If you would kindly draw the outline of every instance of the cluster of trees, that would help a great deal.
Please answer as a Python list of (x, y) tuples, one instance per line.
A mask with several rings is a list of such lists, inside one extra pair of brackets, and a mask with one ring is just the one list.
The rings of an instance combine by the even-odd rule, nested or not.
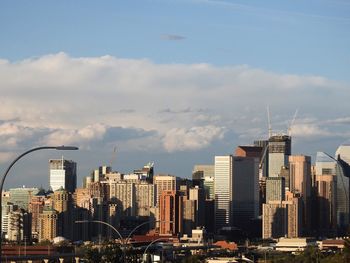
[[(343, 251), (333, 252), (329, 252), (325, 253), (320, 251), (317, 247), (309, 247), (305, 249), (302, 253), (294, 255), (293, 254), (281, 253), (277, 254), (273, 253), (274, 254), (268, 254), (266, 262), (271, 263), (282, 263), (286, 262), (295, 263), (339, 263), (350, 262), (350, 240), (346, 238), (345, 245)], [(265, 262), (265, 258), (260, 258), (258, 262)]]

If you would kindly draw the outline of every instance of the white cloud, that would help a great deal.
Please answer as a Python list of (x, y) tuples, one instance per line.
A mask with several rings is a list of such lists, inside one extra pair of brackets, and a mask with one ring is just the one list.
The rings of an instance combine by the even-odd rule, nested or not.
[(210, 126), (196, 127), (192, 127), (188, 129), (180, 128), (175, 128), (168, 131), (165, 135), (163, 139), (163, 143), (166, 150), (170, 152), (177, 151), (194, 150), (198, 150), (207, 147), (213, 140), (218, 139), (222, 139), (224, 134), (224, 129), (221, 127), (217, 127), (209, 125)]
[[(203, 63), (193, 64), (156, 64), (146, 59), (123, 59), (110, 56), (74, 58), (64, 53), (58, 53), (16, 62), (0, 60), (0, 84), (2, 109), (0, 113), (0, 145), (5, 151), (42, 143), (49, 144), (77, 144), (81, 147), (97, 147), (102, 148), (117, 139), (124, 148), (136, 149), (149, 148), (154, 144), (161, 150), (171, 152), (202, 149), (222, 138), (224, 129), (244, 137), (248, 130), (248, 137), (266, 129), (266, 104), (270, 105), (273, 123), (278, 113), (278, 123), (284, 123), (291, 118), (295, 108), (301, 108), (300, 113), (323, 122), (325, 113), (337, 116), (339, 112), (349, 112), (349, 107), (344, 94), (346, 86), (320, 76), (307, 76), (292, 74), (279, 74), (243, 65), (219, 67)], [(303, 126), (299, 123), (294, 132), (295, 136), (328, 136), (331, 129), (319, 129), (318, 124)], [(330, 105), (337, 105), (337, 110), (324, 106), (325, 101)], [(148, 145), (141, 143), (147, 138)], [(161, 140), (157, 145), (156, 140)]]

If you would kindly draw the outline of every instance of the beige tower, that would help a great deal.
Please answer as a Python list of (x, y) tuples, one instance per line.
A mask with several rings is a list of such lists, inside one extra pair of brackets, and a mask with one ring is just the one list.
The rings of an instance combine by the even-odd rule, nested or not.
[(290, 191), (294, 194), (298, 194), (302, 197), (303, 214), (304, 216), (303, 221), (304, 227), (306, 232), (311, 231), (312, 221), (312, 217), (311, 194), (312, 180), (311, 173), (311, 157), (302, 155), (293, 155), (289, 157), (290, 181)]
[(39, 242), (45, 240), (47, 240), (52, 241), (57, 235), (57, 227), (58, 215), (57, 211), (51, 208), (47, 207), (45, 207), (43, 211), (39, 216), (39, 222), (40, 227), (39, 230)]
[(72, 238), (72, 222), (71, 218), (72, 206), (72, 201), (71, 194), (67, 191), (63, 189), (62, 189), (55, 191), (53, 195), (53, 209), (57, 211), (58, 213), (58, 220), (57, 225), (58, 235), (70, 239)]

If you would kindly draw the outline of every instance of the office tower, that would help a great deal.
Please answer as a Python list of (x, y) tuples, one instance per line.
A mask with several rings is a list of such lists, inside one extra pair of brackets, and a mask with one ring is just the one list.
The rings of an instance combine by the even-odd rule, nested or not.
[(205, 177), (204, 178), (203, 186), (205, 193), (206, 199), (215, 199), (214, 186), (215, 181), (214, 176), (207, 176)]
[(257, 158), (245, 157), (237, 157), (233, 156), (233, 190), (232, 194), (233, 198), (232, 200), (233, 212), (233, 225), (245, 231), (251, 230), (251, 224), (252, 220), (258, 217), (259, 213), (259, 167), (258, 169), (259, 161)]
[(271, 238), (277, 238), (286, 236), (291, 238), (296, 237), (300, 237), (302, 233), (302, 215), (301, 202), (300, 198), (295, 196), (291, 192), (286, 195), (287, 200), (283, 201), (269, 201), (269, 203), (263, 205), (263, 231), (262, 235), (264, 239)]
[(182, 216), (183, 216), (182, 220), (183, 230), (183, 234), (191, 235), (193, 229), (197, 228), (196, 227), (196, 223), (198, 220), (197, 206), (197, 202), (194, 200), (187, 199), (186, 196), (181, 196), (182, 204)]
[[(348, 229), (349, 223), (349, 207), (350, 209), (349, 200), (349, 186), (350, 182), (348, 177), (346, 177), (338, 163), (336, 166), (337, 188), (337, 220), (338, 228), (343, 232)], [(336, 151), (336, 160), (339, 157), (344, 161), (350, 165), (350, 145), (340, 145)]]
[(233, 195), (232, 197), (233, 185), (233, 158), (230, 154), (229, 156), (215, 156), (215, 183), (214, 187), (215, 199), (215, 228), (218, 232), (222, 227), (228, 227), (233, 226), (232, 217), (232, 203)]
[(26, 210), (28, 210), (28, 206), (32, 196), (35, 196), (39, 191), (39, 189), (37, 188), (29, 188), (23, 187), (21, 188), (13, 188), (9, 189), (10, 198), (10, 202), (16, 205), (20, 208), (22, 208)]
[(198, 186), (201, 188), (203, 188), (203, 183), (206, 177), (214, 177), (214, 165), (195, 165), (192, 172), (192, 176), (193, 186)]
[(72, 193), (75, 191), (77, 183), (76, 164), (76, 163), (70, 160), (66, 160), (62, 158), (63, 159), (55, 159), (49, 160), (49, 184), (52, 191), (55, 191), (61, 188), (62, 188)]
[(256, 218), (258, 215), (259, 198), (258, 169), (258, 162), (257, 158), (245, 157), (236, 157), (229, 155), (231, 156), (215, 156), (215, 228), (218, 230), (223, 227), (237, 227), (243, 229), (247, 228), (252, 219)]
[(39, 235), (39, 242), (42, 241), (46, 240), (51, 241), (57, 236), (57, 230), (58, 212), (55, 210), (49, 207), (44, 207), (43, 213), (39, 215), (40, 228)]
[(208, 233), (214, 233), (215, 231), (215, 200), (213, 199), (209, 199), (205, 200), (205, 213), (204, 222), (205, 228)]
[(175, 190), (164, 190), (160, 196), (159, 201), (159, 216), (160, 224), (159, 222), (160, 227), (159, 232), (162, 235), (177, 235), (178, 233), (182, 233), (183, 229), (183, 225), (182, 204), (183, 197), (179, 195), (179, 192)]
[(10, 212), (8, 215), (8, 221), (7, 238), (10, 242), (11, 241), (19, 243), (21, 242), (30, 243), (31, 241), (31, 215), (23, 209), (18, 209), (18, 210)]
[(311, 181), (311, 157), (302, 155), (290, 155), (289, 158), (290, 183), (290, 192), (295, 194), (299, 194), (302, 198), (304, 217), (303, 221), (304, 225), (305, 231), (310, 231), (312, 226), (312, 219), (311, 192), (312, 188)]
[(238, 146), (235, 151), (235, 156), (242, 157), (252, 157), (257, 158), (260, 160), (261, 157), (263, 152), (262, 153), (263, 147), (257, 146)]
[(263, 177), (267, 177), (268, 175), (269, 168), (268, 163), (269, 165), (269, 159), (268, 140), (256, 140), (258, 141), (254, 141), (254, 146), (262, 147), (260, 159), (259, 176), (260, 180)]
[(317, 152), (315, 167), (315, 176), (317, 195), (316, 199), (317, 203), (317, 226), (319, 235), (326, 236), (330, 236), (334, 234), (336, 229), (336, 171), (335, 173), (336, 162), (324, 153), (322, 152)]
[(57, 211), (58, 212), (57, 231), (58, 236), (62, 236), (68, 239), (71, 239), (73, 235), (72, 232), (72, 221), (71, 216), (73, 205), (71, 194), (71, 193), (63, 189), (61, 189), (53, 192), (53, 209)]
[(159, 198), (163, 191), (168, 191), (179, 190), (180, 188), (180, 178), (172, 175), (158, 174), (159, 175), (155, 175), (153, 179), (153, 184), (155, 185), (156, 189), (157, 197), (156, 201), (156, 205), (158, 206)]
[(194, 223), (195, 223), (195, 227), (200, 226), (204, 226), (205, 208), (205, 194), (204, 189), (202, 189), (197, 186), (193, 188), (190, 188), (189, 190), (189, 194), (188, 199), (194, 201), (196, 206), (195, 207), (195, 219), (196, 219)]
[(280, 174), (282, 166), (283, 167), (288, 167), (288, 158), (291, 154), (291, 137), (286, 135), (274, 135), (269, 138), (269, 143), (268, 141), (269, 146), (268, 153), (268, 166), (269, 168), (268, 173), (268, 177), (276, 177)]
[(269, 201), (281, 201), (285, 200), (285, 179), (282, 177), (269, 177), (267, 178), (266, 179), (266, 203), (269, 203)]

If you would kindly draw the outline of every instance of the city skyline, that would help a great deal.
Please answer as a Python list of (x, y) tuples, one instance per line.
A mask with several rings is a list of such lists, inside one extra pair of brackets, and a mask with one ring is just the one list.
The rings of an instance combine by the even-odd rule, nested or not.
[[(111, 165), (116, 170), (126, 173), (151, 161), (155, 161), (155, 171), (190, 178), (194, 164), (213, 164), (215, 155), (231, 154), (238, 145), (252, 144), (254, 140), (268, 139), (268, 125), (266, 107), (270, 107), (272, 129), (286, 131), (297, 108), (299, 113), (292, 129), (292, 154), (303, 154), (315, 157), (319, 150), (333, 155), (340, 144), (349, 142), (349, 107), (346, 96), (349, 86), (350, 55), (348, 49), (350, 38), (347, 32), (350, 21), (350, 5), (343, 1), (320, 1), (316, 4), (300, 2), (296, 7), (291, 0), (282, 4), (271, 1), (260, 1), (192, 1), (130, 1), (126, 3), (109, 1), (104, 4), (79, 2), (47, 3), (43, 1), (33, 4), (14, 1), (0, 3), (0, 28), (3, 35), (0, 45), (0, 84), (2, 108), (0, 112), (0, 167), (2, 172), (16, 155), (31, 147), (46, 144), (71, 144), (79, 146), (79, 152), (64, 153), (64, 157), (77, 162), (78, 187), (83, 179), (98, 165)], [(30, 155), (15, 166), (5, 187), (48, 185), (48, 159), (59, 159), (62, 155), (56, 152), (41, 152)]]

